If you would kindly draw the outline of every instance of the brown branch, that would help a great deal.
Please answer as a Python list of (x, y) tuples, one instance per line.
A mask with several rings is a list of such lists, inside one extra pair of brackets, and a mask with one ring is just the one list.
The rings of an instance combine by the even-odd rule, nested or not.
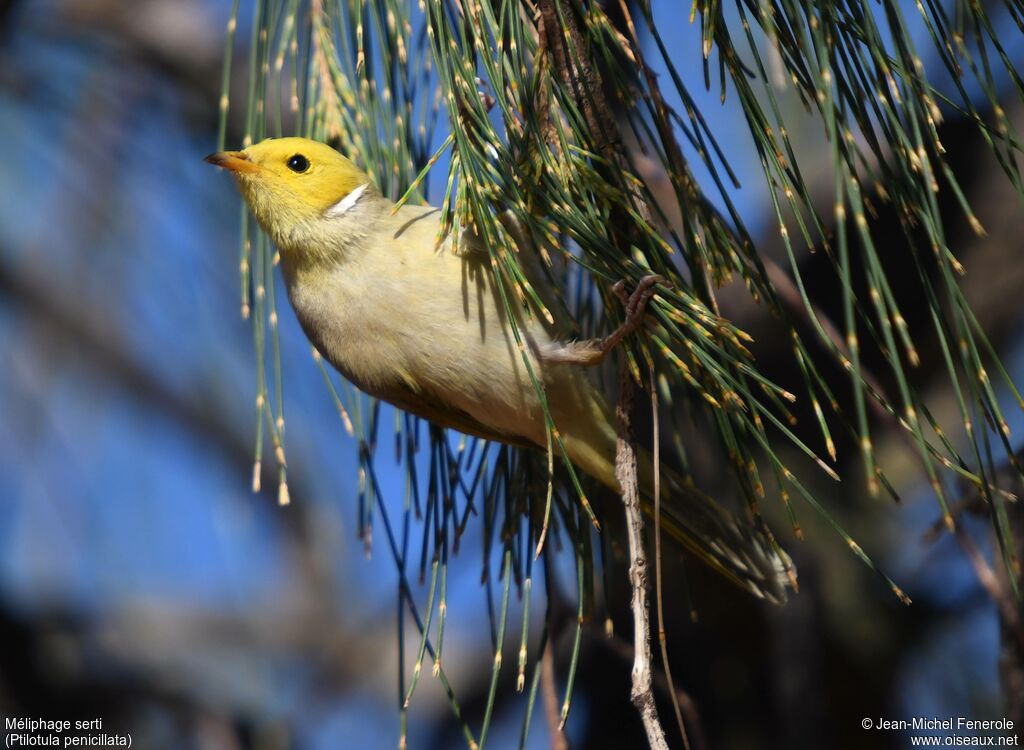
[[(631, 182), (623, 182), (620, 176), (631, 171), (619, 131), (615, 114), (604, 95), (604, 83), (599, 70), (583, 53), (590, 47), (586, 41), (574, 8), (557, 0), (540, 0), (537, 4), (542, 54), (550, 56), (551, 67), (559, 73), (563, 84), (572, 95), (576, 106), (582, 114), (592, 141), (591, 146), (608, 163), (607, 178), (622, 186), (630, 196), (639, 216), (649, 224), (652, 219), (652, 212), (644, 199), (639, 186)], [(628, 228), (633, 226), (633, 220), (617, 206), (612, 206), (612, 232), (621, 247), (628, 247)]]
[(610, 164), (624, 166), (625, 158), (621, 150), (614, 116), (603, 95), (603, 81), (599, 72), (583, 54), (588, 47), (577, 21), (574, 8), (561, 4), (559, 0), (539, 0), (537, 6), (539, 13), (540, 36), (543, 41), (542, 49), (551, 56), (552, 67), (560, 74), (563, 83), (570, 92), (586, 123), (596, 149)]
[(997, 606), (1003, 626), (1013, 634), (1017, 647), (1024, 652), (1024, 630), (1022, 630), (1020, 615), (1009, 591), (1000, 582), (995, 572), (978, 549), (962, 525), (955, 526), (954, 534), (970, 563), (980, 584)]
[(551, 750), (569, 750), (569, 744), (561, 723), (559, 704), (556, 688), (554, 665), (554, 642), (549, 642), (543, 653), (541, 668), (541, 686), (546, 719), (551, 739)]
[[(630, 35), (633, 53), (636, 57), (638, 67), (644, 75), (650, 97), (658, 116), (653, 120), (665, 148), (665, 152), (671, 163), (673, 184), (679, 187), (676, 193), (682, 215), (692, 215), (696, 213), (696, 205), (703, 202), (699, 188), (689, 169), (671, 124), (670, 112), (662, 94), (655, 74), (646, 64), (643, 57), (643, 49), (636, 31), (628, 3), (624, 0), (619, 0), (619, 6)], [(699, 278), (703, 285), (708, 303), (715, 315), (721, 315), (709, 266), (698, 253), (695, 260), (699, 267)], [(713, 212), (714, 218), (724, 227), (725, 223)]]

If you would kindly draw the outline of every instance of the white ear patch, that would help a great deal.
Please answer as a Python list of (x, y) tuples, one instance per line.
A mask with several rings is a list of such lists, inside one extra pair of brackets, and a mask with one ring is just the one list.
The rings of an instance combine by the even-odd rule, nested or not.
[(335, 204), (326, 210), (325, 215), (329, 217), (338, 217), (343, 215), (356, 205), (368, 186), (368, 182), (356, 188)]

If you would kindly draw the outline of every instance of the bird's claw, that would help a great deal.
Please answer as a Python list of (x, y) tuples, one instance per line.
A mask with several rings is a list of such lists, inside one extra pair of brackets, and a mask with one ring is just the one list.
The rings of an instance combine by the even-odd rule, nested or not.
[(649, 274), (640, 279), (632, 293), (628, 295), (625, 289), (625, 280), (620, 280), (613, 285), (612, 291), (622, 302), (626, 315), (626, 319), (620, 328), (621, 334), (620, 338), (636, 330), (641, 324), (646, 311), (647, 304), (656, 292), (655, 287), (659, 284), (666, 284), (665, 278), (657, 274)]
[(615, 331), (603, 338), (569, 344), (547, 351), (545, 356), (548, 361), (560, 363), (570, 363), (582, 366), (594, 366), (602, 362), (606, 355), (626, 337), (637, 330), (642, 324), (648, 302), (655, 293), (655, 285), (667, 283), (664, 277), (654, 274), (642, 277), (631, 294), (626, 293), (624, 280), (615, 283), (611, 291), (621, 300), (626, 313), (626, 319)]

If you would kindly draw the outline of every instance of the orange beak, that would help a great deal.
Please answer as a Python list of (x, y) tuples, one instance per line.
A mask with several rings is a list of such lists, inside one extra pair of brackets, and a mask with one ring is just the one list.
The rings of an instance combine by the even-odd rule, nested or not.
[(248, 155), (243, 151), (225, 151), (215, 153), (205, 157), (205, 161), (216, 166), (224, 168), (236, 173), (253, 172), (258, 171), (259, 167), (249, 159)]

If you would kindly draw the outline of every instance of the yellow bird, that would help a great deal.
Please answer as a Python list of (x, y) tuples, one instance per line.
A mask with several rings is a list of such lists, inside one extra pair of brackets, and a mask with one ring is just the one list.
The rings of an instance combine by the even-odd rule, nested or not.
[[(405, 206), (395, 213), (393, 203), (381, 195), (367, 174), (327, 144), (301, 138), (269, 139), (240, 151), (212, 153), (206, 161), (231, 171), (254, 216), (279, 249), (288, 295), (303, 329), (320, 354), (362, 391), (433, 422), (473, 436), (546, 450), (547, 434), (541, 403), (517, 347), (506, 311), (490, 276), (488, 256), (471, 232), (455, 232), (437, 249), (440, 210), (427, 206)], [(550, 412), (572, 464), (618, 493), (614, 471), (615, 429), (607, 403), (579, 365), (598, 362), (611, 345), (637, 327), (656, 278), (645, 280), (631, 298), (626, 322), (613, 337), (595, 343), (560, 340), (551, 326), (524, 311), (515, 318), (533, 369), (545, 390)], [(667, 532), (728, 578), (759, 596), (781, 601), (793, 568), (750, 523), (733, 516), (671, 472), (663, 471), (663, 526)], [(650, 511), (654, 480), (649, 456), (640, 454), (640, 488)]]

